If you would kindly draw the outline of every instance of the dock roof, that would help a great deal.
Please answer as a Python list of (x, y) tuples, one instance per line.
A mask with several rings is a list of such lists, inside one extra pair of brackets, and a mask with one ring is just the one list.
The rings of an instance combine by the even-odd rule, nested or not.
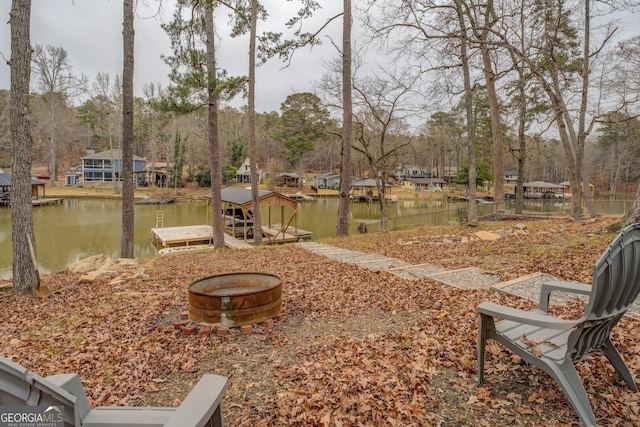
[[(5, 187), (9, 187), (13, 184), (11, 184), (12, 180), (12, 175), (9, 173), (0, 173), (0, 186)], [(44, 181), (33, 178), (31, 178), (31, 185), (45, 185)]]
[[(233, 187), (228, 187), (221, 190), (221, 198), (223, 203), (242, 206), (251, 204), (252, 202), (251, 190), (249, 189)], [(258, 196), (259, 200), (263, 206), (263, 201), (274, 199), (278, 199), (280, 203), (271, 204), (270, 202), (269, 205), (279, 205), (283, 204), (286, 205), (297, 206), (297, 201), (294, 200), (288, 197), (276, 192), (265, 190), (258, 190)], [(206, 198), (211, 198), (211, 195), (207, 195)]]

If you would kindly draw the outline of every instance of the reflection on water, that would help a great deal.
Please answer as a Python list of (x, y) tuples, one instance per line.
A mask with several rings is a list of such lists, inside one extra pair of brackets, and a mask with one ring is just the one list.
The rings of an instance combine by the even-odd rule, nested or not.
[[(120, 251), (121, 221), (121, 202), (116, 200), (66, 199), (62, 204), (34, 208), (33, 212), (38, 261), (44, 271), (59, 271), (69, 264), (89, 256), (102, 253), (117, 257)], [(150, 229), (155, 226), (156, 212), (162, 209), (165, 213), (165, 226), (172, 226), (202, 224), (206, 222), (207, 209), (205, 203), (179, 204), (162, 205), (135, 205), (135, 215), (134, 252), (135, 257), (151, 257), (157, 255), (157, 250), (152, 244)], [(0, 209), (0, 277), (7, 277), (11, 275), (12, 258), (10, 213), (9, 209)]]
[[(39, 207), (33, 209), (38, 261), (44, 271), (58, 271), (71, 263), (90, 256), (102, 253), (117, 257), (120, 251), (121, 219), (121, 204), (118, 200), (65, 199), (63, 204)], [(135, 205), (135, 257), (139, 258), (157, 256), (157, 250), (152, 243), (151, 228), (155, 226), (157, 211), (164, 211), (164, 227), (211, 223), (209, 210), (204, 202), (192, 202), (161, 205)], [(391, 227), (421, 223), (443, 223), (460, 220), (465, 214), (457, 208), (467, 206), (463, 203), (448, 203), (444, 201), (412, 201), (389, 202), (388, 209)], [(338, 199), (319, 198), (315, 201), (300, 203), (297, 226), (302, 229), (312, 231), (315, 239), (334, 236), (338, 209)], [(6, 208), (0, 208), (0, 277), (10, 277), (12, 261), (10, 210)], [(353, 203), (350, 208), (350, 234), (357, 234), (358, 223), (374, 223), (380, 220), (379, 204)], [(624, 214), (631, 208), (633, 200), (612, 198), (594, 200), (596, 214)], [(568, 212), (571, 201), (525, 201), (525, 211), (535, 213), (551, 213)], [(480, 215), (491, 211), (491, 205), (481, 205)], [(262, 216), (263, 222), (268, 222), (265, 211)]]

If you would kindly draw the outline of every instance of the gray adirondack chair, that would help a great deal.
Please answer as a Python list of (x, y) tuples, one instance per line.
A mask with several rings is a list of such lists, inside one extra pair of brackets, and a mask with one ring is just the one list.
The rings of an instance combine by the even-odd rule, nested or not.
[[(640, 224), (633, 224), (620, 232), (596, 263), (593, 270), (593, 280), (591, 285), (571, 282), (555, 281), (543, 285), (540, 296), (539, 309), (530, 311), (520, 310), (486, 302), (479, 305), (476, 310), (480, 313), (478, 343), (478, 384), (484, 383), (484, 358), (486, 339), (494, 339), (529, 363), (541, 368), (556, 380), (585, 426), (595, 426), (596, 422), (587, 394), (574, 365), (592, 352), (599, 351), (605, 355), (621, 377), (635, 393), (637, 388), (632, 375), (610, 338), (610, 333), (634, 301), (640, 290)], [(563, 320), (549, 315), (547, 311), (551, 295), (556, 290), (589, 296), (589, 300), (583, 315), (578, 320)], [(494, 318), (504, 319), (495, 323)]]
[(5, 358), (0, 356), (0, 405), (54, 406), (62, 409), (65, 427), (222, 427), (221, 401), (227, 386), (227, 378), (216, 375), (204, 375), (178, 408), (162, 407), (107, 407), (91, 408), (78, 374), (67, 374), (55, 375), (44, 378)]

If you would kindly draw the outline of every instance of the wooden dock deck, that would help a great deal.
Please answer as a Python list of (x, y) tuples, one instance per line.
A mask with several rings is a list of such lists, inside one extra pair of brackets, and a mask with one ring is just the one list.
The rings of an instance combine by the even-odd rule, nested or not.
[[(183, 226), (175, 227), (153, 228), (151, 229), (154, 239), (158, 244), (164, 248), (175, 246), (186, 246), (210, 244), (213, 236), (212, 226), (208, 225), (197, 225), (193, 226)], [(243, 241), (225, 233), (224, 236), (226, 246), (235, 249), (245, 249), (254, 247)]]
[[(305, 240), (310, 240), (312, 236), (312, 232), (311, 231), (299, 228), (296, 229), (294, 226), (290, 225), (287, 229), (286, 234), (294, 237), (297, 235), (298, 242), (300, 239)], [(281, 223), (271, 224), (271, 229), (278, 231), (280, 231), (282, 227)]]
[(62, 203), (63, 199), (61, 198), (43, 198), (39, 199), (33, 199), (32, 201), (32, 205), (35, 206), (49, 205), (58, 204)]
[[(48, 205), (59, 204), (63, 202), (63, 198), (41, 198), (39, 199), (32, 199), (32, 205), (35, 206), (41, 206)], [(10, 207), (10, 200), (0, 200), (0, 206)]]

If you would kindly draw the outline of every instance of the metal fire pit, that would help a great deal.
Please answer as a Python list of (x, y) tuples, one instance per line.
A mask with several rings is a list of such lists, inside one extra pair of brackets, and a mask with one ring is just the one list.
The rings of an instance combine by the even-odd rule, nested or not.
[(282, 283), (280, 278), (272, 274), (253, 272), (234, 272), (211, 276), (193, 282), (188, 289), (188, 300), (189, 304), (188, 315), (190, 320), (197, 322), (204, 322), (226, 326), (237, 326), (258, 323), (274, 317), (281, 311), (282, 303), (281, 297), (282, 291)]

